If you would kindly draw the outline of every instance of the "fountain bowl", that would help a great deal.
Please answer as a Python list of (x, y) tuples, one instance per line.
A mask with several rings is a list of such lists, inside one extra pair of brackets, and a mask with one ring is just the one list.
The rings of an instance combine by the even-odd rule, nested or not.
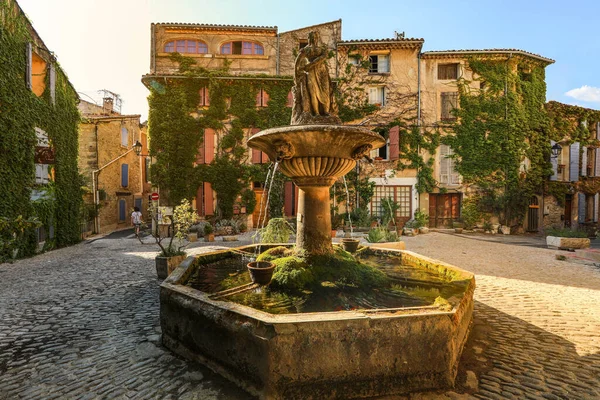
[(193, 273), (204, 265), (218, 263), (237, 257), (243, 264), (241, 252), (254, 253), (255, 245), (222, 250), (187, 258), (160, 286), (160, 315), (163, 344), (182, 357), (201, 362), (261, 399), (304, 399), (359, 398), (402, 394), (417, 391), (449, 388), (453, 386), (460, 356), (471, 326), (475, 281), (472, 274), (456, 267), (403, 250), (394, 250), (372, 247), (367, 250), (379, 255), (401, 257), (403, 265), (436, 271), (443, 276), (453, 276), (460, 288), (459, 294), (452, 297), (446, 307), (429, 306), (286, 314), (273, 314), (230, 301), (185, 285)]

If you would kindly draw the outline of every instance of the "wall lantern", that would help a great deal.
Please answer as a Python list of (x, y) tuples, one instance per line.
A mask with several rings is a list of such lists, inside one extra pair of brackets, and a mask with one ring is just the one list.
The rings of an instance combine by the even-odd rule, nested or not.
[(557, 143), (551, 147), (552, 155), (553, 158), (557, 158), (560, 154), (562, 151), (562, 147)]
[[(137, 156), (140, 156), (142, 151), (142, 145), (139, 141), (135, 140), (137, 141), (132, 145), (133, 149)], [(560, 146), (559, 147), (560, 149)]]

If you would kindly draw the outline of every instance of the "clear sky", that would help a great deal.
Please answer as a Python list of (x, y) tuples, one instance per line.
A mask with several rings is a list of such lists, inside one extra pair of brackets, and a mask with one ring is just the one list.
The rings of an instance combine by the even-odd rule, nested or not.
[(251, 1), (224, 0), (17, 0), (50, 50), (55, 52), (59, 61), (77, 90), (96, 97), (98, 89), (107, 89), (120, 94), (123, 99), (123, 113), (142, 114), (142, 119), (147, 118), (147, 91), (140, 81), (142, 75), (149, 72), (150, 22), (172, 22), (234, 24), (278, 26), (280, 32), (342, 18), (342, 36), (343, 40), (387, 38), (392, 37), (395, 31), (406, 33), (406, 37), (425, 38), (424, 51), (458, 49), (515, 48), (539, 54), (557, 61), (547, 68), (548, 99), (600, 110), (600, 27), (597, 22), (600, 11), (600, 0), (479, 0), (381, 0), (377, 2), (349, 0), (257, 0)]

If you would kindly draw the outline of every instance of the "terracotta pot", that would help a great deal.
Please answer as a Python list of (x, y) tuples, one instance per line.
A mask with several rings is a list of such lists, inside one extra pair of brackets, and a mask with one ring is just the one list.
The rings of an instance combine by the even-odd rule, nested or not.
[(158, 278), (162, 279), (166, 279), (171, 272), (188, 256), (185, 255), (178, 255), (180, 256), (166, 257), (155, 257), (155, 264)]
[(269, 284), (272, 278), (273, 273), (276, 265), (270, 262), (262, 261), (255, 261), (247, 264), (247, 267), (249, 271), (252, 282), (263, 285)]
[(359, 239), (342, 239), (342, 243), (344, 250), (349, 251), (347, 252), (353, 253), (357, 251), (359, 243)]
[(211, 234), (206, 234), (205, 237), (205, 242), (214, 242), (215, 240), (215, 236), (212, 232)]
[(331, 237), (334, 238), (337, 236), (337, 230), (333, 230), (332, 228), (331, 233)]

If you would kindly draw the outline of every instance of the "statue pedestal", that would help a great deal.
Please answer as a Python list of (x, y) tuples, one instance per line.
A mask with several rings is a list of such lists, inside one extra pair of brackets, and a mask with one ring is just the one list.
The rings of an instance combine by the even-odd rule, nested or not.
[(310, 254), (318, 255), (325, 254), (329, 254), (333, 252), (331, 237), (331, 214), (329, 200), (329, 187), (325, 186), (304, 186), (299, 188), (297, 220), (297, 232), (296, 245), (298, 249), (304, 249)]

